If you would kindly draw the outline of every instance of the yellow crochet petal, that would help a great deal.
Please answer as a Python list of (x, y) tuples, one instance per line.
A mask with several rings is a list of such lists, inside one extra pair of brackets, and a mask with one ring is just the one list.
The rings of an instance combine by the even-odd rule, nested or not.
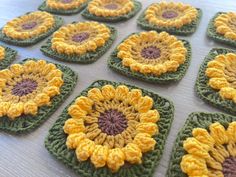
[(95, 143), (92, 141), (88, 139), (83, 139), (83, 141), (82, 139), (76, 149), (76, 153), (77, 159), (81, 161), (85, 161), (89, 159), (88, 158), (92, 156), (92, 155), (95, 150)]
[(160, 115), (158, 111), (156, 110), (150, 110), (145, 113), (141, 113), (140, 116), (140, 122), (146, 122), (157, 123), (155, 122), (159, 121), (160, 117)]
[(135, 137), (133, 143), (138, 145), (138, 146), (141, 150), (142, 152), (146, 152), (154, 149), (156, 142), (149, 134), (145, 133), (138, 133)]
[(138, 102), (135, 106), (135, 109), (141, 113), (144, 113), (150, 110), (153, 106), (153, 99), (148, 96), (144, 96), (146, 97), (141, 97)]
[(137, 147), (139, 146), (133, 143), (130, 143), (126, 145), (123, 149), (125, 156), (125, 160), (132, 164), (138, 163), (139, 165), (142, 161), (142, 153), (139, 147)]
[(68, 119), (65, 123), (63, 127), (65, 133), (70, 134), (84, 132), (85, 130), (84, 121), (81, 119), (76, 119), (70, 118), (72, 119)]
[(209, 128), (210, 130), (210, 134), (217, 144), (224, 144), (228, 143), (229, 138), (228, 137), (225, 129), (220, 123), (216, 122), (216, 123), (211, 124)]
[(38, 105), (33, 101), (29, 101), (25, 103), (24, 106), (24, 114), (27, 114), (36, 115), (38, 111)]
[(110, 100), (114, 98), (116, 93), (116, 92), (115, 88), (111, 85), (106, 85), (102, 87), (101, 91), (103, 96), (106, 100)]
[(75, 104), (79, 106), (78, 107), (85, 111), (90, 112), (92, 109), (92, 107), (94, 103), (92, 100), (84, 96), (80, 96), (80, 97), (76, 99)]
[(205, 145), (209, 147), (206, 149), (210, 149), (213, 148), (214, 144), (215, 144), (215, 140), (211, 137), (207, 130), (200, 128), (195, 128), (192, 132), (193, 135), (196, 140)]
[(95, 145), (95, 147), (91, 157), (91, 161), (94, 165), (97, 168), (104, 167), (106, 164), (108, 157), (108, 151), (109, 151), (108, 147), (99, 145)]
[(107, 165), (113, 172), (117, 172), (120, 168), (120, 167), (124, 165), (125, 156), (123, 151), (119, 148), (114, 148), (116, 149), (110, 149), (108, 153), (107, 161)]
[(71, 116), (73, 117), (71, 118), (80, 119), (88, 113), (79, 107), (81, 106), (75, 105), (71, 105), (68, 109), (68, 114)]
[(236, 130), (236, 122), (234, 121), (235, 122), (231, 122), (228, 127), (227, 130), (227, 134), (230, 142), (231, 141), (235, 143), (236, 143), (236, 132), (235, 134)]
[(7, 116), (11, 119), (13, 120), (17, 117), (18, 117), (23, 113), (24, 109), (24, 104), (22, 103), (14, 103), (16, 104), (11, 104), (7, 112)]
[(117, 87), (115, 91), (115, 99), (120, 100), (125, 100), (127, 97), (129, 92), (129, 88), (128, 87), (124, 85), (121, 85)]
[(142, 91), (139, 89), (133, 89), (128, 93), (126, 101), (130, 104), (132, 105), (136, 105), (141, 97), (142, 97)]
[(157, 132), (158, 134), (158, 128), (157, 124), (153, 123), (139, 123), (136, 127), (137, 134), (138, 133), (146, 133), (151, 135), (152, 136), (156, 134)]
[(98, 88), (94, 88), (88, 91), (88, 97), (94, 101), (100, 101), (104, 100), (104, 98), (101, 92)]
[(79, 133), (69, 134), (68, 138), (67, 136), (66, 144), (69, 149), (75, 149), (80, 145), (81, 141), (85, 139), (86, 137), (86, 135), (82, 132)]

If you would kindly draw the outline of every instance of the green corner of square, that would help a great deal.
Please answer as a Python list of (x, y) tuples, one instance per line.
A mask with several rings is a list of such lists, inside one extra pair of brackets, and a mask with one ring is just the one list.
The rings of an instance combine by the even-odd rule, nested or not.
[(222, 54), (226, 54), (230, 52), (235, 53), (236, 55), (236, 51), (234, 50), (222, 48), (213, 48), (205, 58), (205, 59), (200, 67), (198, 75), (196, 82), (195, 87), (197, 94), (201, 99), (209, 104), (218, 108), (229, 113), (236, 115), (236, 104), (231, 100), (223, 99), (216, 90), (212, 89), (208, 84), (209, 79), (205, 74), (206, 69), (207, 67), (207, 63), (215, 58), (217, 55)]
[[(32, 131), (41, 125), (45, 120), (49, 118), (70, 94), (73, 90), (76, 85), (78, 77), (78, 75), (72, 70), (68, 67), (63, 65), (53, 63), (58, 67), (56, 68), (60, 69), (63, 73), (63, 77), (64, 83), (61, 87), (60, 91), (60, 95), (54, 96), (51, 100), (51, 105), (49, 106), (44, 106), (40, 107), (36, 116), (27, 115), (23, 115), (12, 121), (6, 116), (0, 118), (0, 130), (15, 134), (19, 134), (31, 132)], [(28, 60), (38, 60), (34, 58), (24, 59), (22, 63), (23, 63)]]
[(4, 48), (5, 48), (5, 55), (4, 59), (0, 61), (0, 70), (4, 69), (10, 65), (15, 59), (17, 55), (17, 51), (5, 46), (1, 45), (0, 46)]
[(79, 175), (82, 177), (91, 177), (91, 173), (93, 177), (128, 177), (126, 176), (133, 177), (141, 176), (144, 177), (150, 177), (154, 174), (155, 169), (158, 164), (161, 157), (164, 149), (165, 143), (167, 137), (173, 120), (174, 114), (174, 107), (172, 102), (152, 92), (133, 86), (122, 83), (118, 83), (104, 80), (100, 80), (93, 83), (78, 96), (86, 95), (88, 91), (93, 88), (100, 88), (105, 85), (109, 84), (115, 86), (115, 87), (121, 84), (125, 85), (131, 89), (137, 88), (142, 90), (143, 94), (152, 97), (154, 101), (154, 107), (159, 111), (160, 115), (160, 119), (158, 122), (159, 130), (159, 134), (154, 137), (157, 142), (154, 150), (143, 155), (142, 164), (129, 166), (128, 167), (124, 166), (116, 173), (112, 173), (109, 169), (105, 167), (98, 169), (95, 168), (92, 163), (88, 160), (83, 162), (79, 162), (76, 157), (74, 150), (67, 149), (66, 142), (67, 135), (63, 132), (63, 126), (66, 120), (70, 118), (67, 112), (67, 109), (70, 105), (67, 106), (62, 113), (59, 118), (52, 127), (49, 131), (49, 134), (45, 140), (45, 146), (49, 152), (59, 160), (72, 169)]
[(168, 72), (163, 74), (159, 76), (155, 76), (154, 74), (146, 74), (146, 75), (139, 72), (131, 71), (129, 67), (126, 67), (122, 65), (122, 61), (117, 56), (117, 50), (114, 51), (111, 55), (108, 61), (108, 66), (115, 71), (126, 76), (142, 80), (148, 82), (152, 83), (167, 84), (171, 82), (175, 82), (179, 81), (183, 78), (186, 73), (191, 61), (191, 46), (189, 42), (185, 40), (181, 40), (184, 44), (184, 45), (187, 50), (187, 54), (185, 62), (179, 66), (178, 70), (175, 72)]
[(0, 41), (1, 41), (17, 46), (28, 46), (33, 45), (44, 39), (49, 36), (63, 25), (64, 21), (61, 17), (55, 16), (54, 17), (55, 21), (55, 25), (50, 29), (47, 32), (43, 33), (38, 36), (31, 38), (23, 40), (19, 40), (11, 38), (5, 35), (2, 31), (2, 29), (0, 29)]
[(230, 122), (235, 121), (236, 121), (236, 117), (229, 115), (221, 113), (211, 113), (199, 112), (195, 112), (191, 114), (190, 114), (183, 127), (178, 134), (174, 145), (172, 151), (170, 159), (169, 166), (167, 172), (166, 177), (187, 177), (187, 176), (181, 169), (180, 165), (182, 158), (186, 153), (186, 152), (183, 147), (183, 141), (187, 139), (188, 137), (192, 137), (192, 130), (195, 128), (201, 128), (208, 129), (211, 124), (217, 122), (227, 126)]
[(55, 14), (62, 15), (71, 15), (79, 13), (87, 6), (87, 3), (86, 3), (80, 4), (82, 5), (78, 7), (78, 8), (66, 10), (60, 9), (53, 9), (48, 7), (46, 3), (46, 1), (44, 1), (38, 8), (38, 10), (44, 11)]
[(219, 12), (215, 14), (215, 15), (210, 21), (208, 25), (207, 32), (208, 37), (209, 37), (217, 42), (218, 42), (230, 45), (234, 47), (236, 47), (236, 40), (229, 39), (220, 34), (216, 32), (216, 29), (214, 25), (214, 21), (219, 15), (224, 14), (227, 12)]
[(171, 27), (169, 28), (163, 27), (159, 27), (155, 25), (150, 24), (145, 18), (144, 15), (146, 10), (140, 15), (137, 21), (138, 26), (145, 30), (155, 30), (159, 32), (164, 31), (165, 31), (172, 34), (181, 35), (188, 35), (192, 34), (196, 31), (201, 19), (202, 15), (202, 10), (198, 8), (196, 8), (198, 11), (198, 15), (196, 19), (192, 22), (189, 24), (185, 25), (180, 28)]
[(133, 10), (129, 13), (125, 15), (114, 17), (102, 17), (96, 16), (90, 13), (87, 8), (83, 11), (81, 15), (85, 18), (92, 20), (104, 22), (112, 22), (110, 23), (115, 22), (113, 23), (117, 22), (124, 21), (129, 19), (133, 17), (141, 10), (142, 6), (142, 5), (139, 1), (133, 0), (134, 4), (134, 10)]
[(106, 25), (111, 31), (111, 35), (107, 42), (104, 45), (104, 46), (97, 48), (95, 52), (89, 52), (84, 54), (80, 56), (76, 55), (72, 55), (60, 54), (52, 49), (51, 46), (51, 38), (45, 43), (47, 44), (42, 45), (40, 50), (44, 53), (43, 54), (49, 57), (59, 60), (67, 62), (71, 62), (87, 64), (92, 63), (98, 60), (102, 55), (106, 53), (109, 48), (111, 47), (117, 36), (117, 30), (113, 27)]

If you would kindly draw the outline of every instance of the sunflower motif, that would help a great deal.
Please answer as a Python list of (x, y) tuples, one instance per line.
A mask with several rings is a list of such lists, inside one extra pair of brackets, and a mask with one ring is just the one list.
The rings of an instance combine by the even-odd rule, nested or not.
[(119, 50), (117, 55), (122, 61), (122, 65), (129, 67), (132, 71), (136, 71), (145, 74), (151, 74), (160, 75), (167, 72), (173, 72), (177, 70), (179, 66), (185, 62), (187, 50), (184, 46), (183, 42), (179, 40), (174, 36), (170, 35), (165, 32), (158, 33), (154, 31), (147, 32), (142, 32), (138, 34), (134, 34), (130, 36), (116, 48)]
[(229, 39), (236, 40), (236, 13), (232, 12), (228, 12), (220, 15), (216, 18), (215, 17), (214, 23), (215, 29), (216, 27), (216, 32), (222, 35), (224, 35), (224, 37)]
[(38, 11), (37, 12), (33, 12), (14, 19), (9, 22), (4, 26), (2, 31), (5, 35), (14, 39), (18, 39), (22, 40), (32, 38), (37, 36), (48, 31), (48, 30), (52, 28), (55, 23), (54, 16), (46, 12), (42, 12)]
[(159, 3), (155, 3), (149, 6), (145, 12), (145, 19), (151, 24), (153, 24), (160, 27), (173, 27), (180, 28), (185, 25), (189, 24), (197, 18), (198, 14), (198, 13), (197, 9), (189, 5), (181, 3), (167, 2), (161, 2)]
[(232, 53), (227, 53), (229, 54), (223, 54), (216, 56), (214, 60), (208, 62), (206, 71), (205, 72), (206, 76), (209, 77), (209, 83), (208, 81), (209, 86), (213, 88), (214, 89), (219, 90), (219, 93), (222, 98), (233, 100), (236, 104), (236, 58), (236, 54)]
[(47, 6), (51, 8), (52, 9), (60, 9), (67, 10), (74, 9), (79, 7), (83, 4), (87, 2), (87, 0), (47, 0), (46, 2)]
[(96, 51), (97, 48), (104, 46), (105, 43), (109, 40), (111, 33), (110, 29), (105, 25), (97, 22), (80, 22), (82, 23), (70, 24), (64, 27), (61, 27), (58, 31), (53, 34), (52, 43), (52, 49), (60, 53), (69, 55), (74, 54), (80, 55), (84, 54), (88, 52)]
[(88, 5), (88, 9), (89, 13), (93, 14), (97, 16), (108, 17), (115, 17), (127, 14), (133, 10), (134, 8), (134, 4), (132, 0), (92, 0)]
[(236, 153), (235, 149), (236, 145), (236, 138), (235, 134), (236, 130), (236, 122), (231, 122), (228, 126), (226, 131), (225, 127), (218, 122), (209, 125), (209, 130), (201, 128), (197, 128), (193, 129), (192, 133), (193, 137), (188, 138), (183, 142), (183, 146), (187, 154), (182, 157), (181, 166), (182, 171), (186, 173), (188, 176), (193, 177), (199, 176), (204, 177), (231, 177), (236, 176), (236, 170), (235, 172), (236, 164)]
[(78, 160), (83, 161), (90, 159), (96, 168), (104, 167), (106, 165), (114, 172), (118, 171), (125, 163), (125, 161), (131, 163), (131, 164), (142, 163), (141, 160), (143, 153), (153, 150), (156, 143), (155, 139), (151, 137), (158, 132), (158, 127), (156, 123), (160, 117), (158, 111), (153, 109), (153, 99), (147, 96), (142, 96), (142, 93), (140, 89), (136, 89), (128, 90), (130, 89), (122, 84), (115, 88), (111, 85), (106, 85), (101, 88), (93, 88), (89, 90), (87, 96), (82, 96), (76, 99), (75, 103), (68, 108), (68, 114), (72, 117), (65, 122), (64, 127), (64, 132), (69, 135), (67, 138), (66, 144), (69, 149), (75, 149)]
[(0, 61), (4, 59), (5, 57), (5, 48), (0, 46)]
[(47, 63), (43, 60), (35, 61), (29, 60), (22, 64), (14, 64), (9, 67), (9, 69), (5, 69), (0, 71), (0, 116), (6, 116), (13, 120), (22, 115), (23, 114), (28, 115), (36, 115), (39, 107), (51, 104), (50, 103), (50, 99), (56, 95), (60, 94), (60, 88), (63, 84), (62, 73), (55, 65), (51, 63)]

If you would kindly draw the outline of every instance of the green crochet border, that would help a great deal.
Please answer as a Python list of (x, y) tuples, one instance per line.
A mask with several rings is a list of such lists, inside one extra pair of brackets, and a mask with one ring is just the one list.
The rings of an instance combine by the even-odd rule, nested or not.
[(47, 6), (46, 1), (44, 1), (38, 8), (38, 10), (45, 11), (49, 12), (50, 13), (61, 15), (71, 15), (76, 14), (80, 12), (87, 6), (87, 2), (82, 4), (81, 5), (80, 7), (72, 9), (67, 10), (59, 9), (53, 9)]
[[(142, 89), (141, 89), (144, 95), (148, 95), (154, 99), (154, 107), (157, 108), (160, 114), (160, 121), (158, 122), (159, 128), (159, 134), (154, 137), (157, 142), (154, 150), (145, 154), (143, 158), (143, 163), (139, 165), (127, 166), (122, 167), (118, 172), (114, 174), (106, 167), (98, 169), (95, 169), (92, 163), (88, 160), (84, 162), (79, 162), (76, 157), (74, 150), (67, 149), (66, 145), (66, 141), (67, 135), (64, 133), (63, 128), (64, 122), (70, 117), (67, 113), (67, 109), (73, 102), (65, 108), (62, 114), (49, 131), (49, 135), (47, 137), (45, 141), (45, 145), (49, 152), (53, 155), (59, 160), (72, 169), (79, 175), (82, 177), (151, 177), (161, 157), (163, 152), (166, 139), (169, 132), (174, 115), (174, 107), (172, 102), (152, 92)], [(110, 84), (116, 87), (117, 86), (125, 83), (119, 83), (108, 81), (102, 80), (93, 82), (88, 88), (81, 92), (79, 96), (87, 94), (88, 90), (95, 87), (100, 88), (106, 84)], [(138, 87), (133, 86), (125, 84), (127, 86), (131, 89), (138, 88)]]
[[(2, 31), (2, 29), (0, 29), (0, 40), (7, 43), (18, 46), (29, 46), (35, 44), (40, 41), (51, 35), (52, 33), (58, 29), (63, 25), (64, 21), (61, 17), (55, 16), (54, 17), (55, 21), (55, 25), (50, 29), (46, 32), (41, 34), (40, 35), (29, 39), (21, 40), (17, 40), (9, 37), (5, 35)], [(29, 12), (27, 13), (25, 14), (27, 14), (31, 13)]]
[(5, 55), (4, 59), (0, 61), (0, 70), (1, 70), (9, 66), (15, 59), (17, 55), (17, 51), (5, 46), (1, 45), (0, 46), (4, 48), (5, 48)]
[(192, 22), (189, 24), (185, 25), (180, 28), (171, 27), (167, 28), (165, 27), (161, 27), (154, 25), (150, 24), (145, 18), (144, 16), (145, 12), (148, 9), (145, 9), (139, 17), (137, 21), (138, 27), (139, 25), (142, 29), (149, 30), (153, 30), (160, 31), (158, 32), (164, 31), (168, 32), (172, 34), (185, 35), (189, 35), (195, 32), (200, 22), (200, 20), (202, 16), (202, 10), (200, 8), (196, 8), (198, 11), (198, 15), (196, 19)]
[(209, 37), (218, 42), (230, 45), (236, 47), (236, 40), (229, 39), (224, 37), (224, 35), (222, 35), (216, 32), (216, 27), (215, 29), (214, 23), (215, 17), (216, 19), (219, 15), (224, 14), (226, 14), (226, 12), (218, 12), (210, 21), (207, 29), (207, 33), (208, 37)]
[[(5, 116), (0, 118), (0, 130), (16, 134), (27, 133), (31, 131), (41, 125), (44, 121), (50, 117), (63, 102), (69, 95), (73, 90), (77, 82), (77, 77), (78, 77), (76, 73), (68, 67), (64, 65), (57, 64), (53, 63), (63, 72), (63, 77), (64, 83), (61, 88), (61, 94), (56, 96), (52, 98), (50, 106), (43, 106), (39, 108), (38, 113), (36, 116), (27, 115), (23, 115), (13, 121), (9, 120), (10, 119)], [(38, 60), (34, 58), (30, 58), (23, 60), (22, 64), (28, 60)]]
[[(146, 74), (146, 75), (139, 72), (133, 71), (131, 71), (129, 67), (126, 67), (122, 65), (122, 60), (117, 57), (117, 49), (113, 52), (108, 60), (108, 66), (115, 71), (129, 77), (135, 78), (152, 83), (158, 83), (163, 84), (168, 83), (172, 81), (176, 82), (182, 79), (186, 73), (191, 61), (191, 46), (189, 42), (185, 40), (180, 40), (185, 44), (183, 45), (187, 48), (187, 52), (186, 61), (182, 64), (181, 64), (176, 72), (171, 72), (165, 73), (159, 76), (155, 76), (154, 74)], [(132, 33), (135, 34), (139, 34), (137, 33)]]
[(110, 48), (116, 38), (117, 34), (117, 30), (113, 27), (106, 25), (111, 31), (111, 35), (109, 40), (104, 44), (104, 46), (97, 48), (95, 52), (89, 52), (84, 54), (80, 56), (76, 55), (72, 55), (60, 54), (52, 49), (51, 48), (51, 38), (47, 40), (46, 44), (42, 45), (40, 50), (45, 55), (52, 58), (64, 61), (80, 63), (88, 64), (96, 61)]
[(206, 57), (200, 68), (195, 86), (196, 91), (198, 96), (204, 101), (220, 109), (232, 114), (236, 115), (236, 104), (231, 100), (223, 99), (216, 90), (212, 89), (208, 84), (209, 78), (205, 75), (205, 71), (207, 67), (207, 63), (215, 58), (217, 55), (222, 54), (226, 54), (230, 52), (235, 53), (236, 55), (236, 51), (234, 50), (222, 48), (213, 48)]
[(213, 122), (218, 122), (225, 126), (226, 127), (228, 126), (229, 122), (236, 121), (236, 117), (231, 116), (226, 114), (218, 113), (209, 113), (199, 112), (195, 112), (191, 114), (190, 114), (183, 127), (178, 134), (177, 137), (175, 144), (173, 148), (170, 160), (169, 167), (167, 172), (166, 177), (187, 177), (187, 175), (183, 172), (182, 171), (180, 165), (182, 158), (186, 153), (186, 152), (183, 148), (183, 141), (187, 139), (188, 137), (192, 137), (192, 130), (195, 128), (200, 128), (209, 129), (210, 124), (215, 123)]
[(127, 20), (133, 17), (141, 10), (142, 6), (142, 5), (139, 1), (133, 0), (134, 4), (134, 10), (133, 10), (129, 13), (128, 14), (116, 17), (103, 17), (97, 16), (93, 14), (90, 13), (87, 8), (83, 11), (81, 15), (85, 18), (92, 20), (104, 22), (118, 22), (122, 21)]

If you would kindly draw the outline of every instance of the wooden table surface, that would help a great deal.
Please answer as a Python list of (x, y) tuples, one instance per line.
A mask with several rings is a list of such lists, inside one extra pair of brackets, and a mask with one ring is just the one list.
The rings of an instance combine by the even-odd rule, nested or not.
[[(217, 11), (236, 11), (236, 5), (234, 0), (215, 1), (211, 0), (181, 0), (203, 10), (203, 16), (197, 30), (192, 36), (186, 37), (180, 37), (190, 41), (192, 48), (192, 59), (191, 64), (184, 78), (178, 83), (167, 85), (159, 85), (151, 84), (122, 76), (114, 72), (107, 67), (107, 60), (112, 51), (121, 40), (132, 32), (142, 31), (136, 24), (136, 19), (140, 13), (133, 18), (123, 23), (113, 24), (118, 30), (118, 37), (110, 50), (95, 63), (86, 65), (73, 64), (56, 61), (44, 56), (39, 50), (40, 46), (45, 43), (46, 39), (39, 43), (31, 47), (18, 47), (10, 46), (19, 52), (18, 56), (15, 62), (18, 62), (23, 59), (29, 57), (41, 58), (64, 64), (70, 67), (79, 74), (79, 80), (75, 89), (70, 96), (58, 109), (52, 116), (37, 129), (31, 133), (24, 135), (11, 135), (0, 131), (0, 177), (73, 177), (78, 176), (71, 170), (48, 153), (44, 146), (44, 140), (50, 128), (54, 123), (64, 108), (84, 89), (95, 80), (102, 79), (125, 82), (125, 83), (134, 84), (138, 86), (155, 92), (173, 101), (176, 110), (174, 120), (166, 143), (164, 152), (159, 165), (155, 171), (154, 177), (164, 177), (166, 172), (173, 144), (176, 138), (176, 135), (183, 125), (188, 115), (192, 112), (198, 111), (213, 112), (220, 112), (220, 111), (202, 102), (196, 95), (194, 90), (194, 86), (199, 67), (204, 58), (213, 47), (231, 47), (214, 42), (206, 37), (206, 29), (209, 21)], [(35, 11), (42, 2), (42, 0), (0, 0), (0, 26), (2, 26), (8, 21), (29, 11)], [(70, 16), (63, 16), (67, 24), (74, 21), (85, 21), (80, 14)], [(142, 11), (151, 3), (160, 1), (154, 0), (140, 0), (143, 5)]]

